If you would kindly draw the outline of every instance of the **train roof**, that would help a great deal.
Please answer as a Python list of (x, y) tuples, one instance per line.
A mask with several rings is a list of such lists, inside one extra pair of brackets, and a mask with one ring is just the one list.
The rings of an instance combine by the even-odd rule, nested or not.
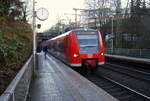
[(67, 35), (71, 32), (69, 31), (65, 33), (57, 36), (49, 40), (54, 40), (61, 37), (62, 37)]
[(71, 32), (81, 32), (85, 31), (94, 32), (92, 31), (97, 32), (99, 30), (91, 29), (81, 28), (79, 29), (73, 29), (63, 34), (57, 36), (49, 40), (54, 40), (67, 35)]

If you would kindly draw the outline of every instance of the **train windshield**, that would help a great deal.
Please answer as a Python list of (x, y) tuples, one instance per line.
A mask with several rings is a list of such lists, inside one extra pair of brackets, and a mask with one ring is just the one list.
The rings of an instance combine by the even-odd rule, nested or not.
[(82, 33), (78, 33), (77, 36), (78, 41), (79, 45), (80, 53), (83, 54), (88, 54), (95, 53), (99, 52), (99, 46), (98, 42), (99, 44), (98, 38), (98, 34), (96, 33), (90, 34)]

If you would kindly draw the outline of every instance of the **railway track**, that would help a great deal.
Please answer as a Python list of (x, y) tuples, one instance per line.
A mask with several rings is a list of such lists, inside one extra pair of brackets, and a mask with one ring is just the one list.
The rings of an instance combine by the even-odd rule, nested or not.
[(126, 66), (116, 64), (112, 63), (107, 63), (99, 69), (99, 73), (97, 74), (100, 74), (117, 82), (129, 88), (130, 88), (139, 93), (147, 96), (150, 97), (150, 72), (148, 70), (144, 69), (139, 69), (141, 68), (134, 66), (136, 67), (131, 67), (130, 65), (128, 66), (124, 65)]
[(120, 101), (150, 101), (150, 84), (149, 86), (150, 80), (150, 73), (147, 71), (143, 69), (131, 68), (125, 65), (125, 66), (117, 64), (111, 63), (106, 63), (106, 65), (99, 67), (99, 71), (94, 75), (87, 73), (89, 74), (85, 74), (81, 72), (83, 71), (75, 70), (77, 71), (92, 82), (96, 84), (98, 86), (103, 89), (111, 95), (118, 99)]
[(84, 78), (85, 77), (98, 86), (107, 92), (111, 95), (116, 98), (120, 101), (149, 101), (150, 99), (149, 97), (144, 95), (145, 94), (141, 94), (137, 92), (136, 91), (129, 88), (120, 84), (121, 83), (116, 82), (113, 80), (109, 78), (102, 76), (97, 75), (95, 74), (96, 75), (83, 74)]
[(129, 66), (123, 65), (118, 64), (120, 65), (113, 63), (106, 63), (103, 67), (102, 65), (103, 68), (108, 69), (112, 71), (118, 72), (132, 77), (138, 79), (144, 80), (145, 81), (150, 82), (150, 71), (145, 69), (143, 69), (139, 67), (136, 66), (136, 67), (131, 66), (133, 67)]
[(143, 63), (133, 62), (129, 60), (128, 61), (126, 60), (122, 60), (116, 59), (106, 58), (107, 64), (108, 62), (112, 64), (116, 64), (121, 66), (125, 66), (128, 67), (133, 68), (133, 67), (140, 70), (145, 70), (150, 71), (150, 67), (149, 69), (150, 65), (150, 64), (146, 63), (148, 64)]

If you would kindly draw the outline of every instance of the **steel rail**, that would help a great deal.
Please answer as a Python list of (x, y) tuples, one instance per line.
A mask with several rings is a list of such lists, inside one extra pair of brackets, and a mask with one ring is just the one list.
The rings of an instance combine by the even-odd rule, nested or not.
[(107, 77), (103, 76), (102, 77), (118, 85), (131, 91), (132, 92), (133, 92), (149, 100), (150, 100), (150, 97), (139, 92), (128, 87), (113, 80)]

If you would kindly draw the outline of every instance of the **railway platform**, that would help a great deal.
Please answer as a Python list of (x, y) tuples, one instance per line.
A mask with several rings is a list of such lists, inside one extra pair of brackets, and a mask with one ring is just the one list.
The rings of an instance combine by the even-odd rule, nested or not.
[(133, 57), (126, 56), (114, 55), (106, 54), (104, 55), (108, 58), (114, 59), (118, 59), (130, 62), (139, 63), (146, 64), (150, 65), (150, 59), (145, 58), (141, 58)]
[(38, 62), (37, 75), (36, 79), (33, 80), (30, 87), (30, 91), (29, 96), (27, 101), (119, 101), (113, 97), (103, 90), (76, 72), (74, 71), (66, 65), (64, 64), (60, 61), (49, 55), (48, 54), (45, 60), (44, 53), (39, 53), (38, 56)]

